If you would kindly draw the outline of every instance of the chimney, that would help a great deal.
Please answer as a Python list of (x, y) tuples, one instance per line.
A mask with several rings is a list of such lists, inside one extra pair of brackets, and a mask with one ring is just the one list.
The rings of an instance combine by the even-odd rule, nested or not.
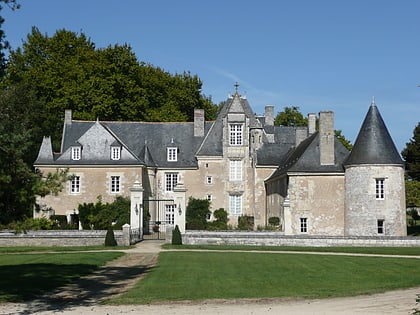
[(331, 165), (335, 164), (334, 147), (335, 136), (334, 133), (334, 113), (331, 111), (323, 111), (319, 113), (319, 131), (320, 163), (322, 165)]
[(266, 105), (265, 108), (265, 125), (268, 126), (273, 126), (274, 124), (274, 106), (272, 105)]
[(316, 132), (316, 114), (314, 113), (309, 113), (308, 116), (308, 134), (311, 135)]
[(203, 137), (204, 135), (204, 110), (202, 109), (194, 109), (194, 136), (197, 137)]
[(72, 110), (70, 109), (65, 109), (65, 113), (64, 122), (65, 126), (67, 124), (71, 124), (72, 122)]
[(308, 132), (306, 127), (296, 127), (295, 132), (295, 145), (296, 147), (304, 140), (308, 137)]

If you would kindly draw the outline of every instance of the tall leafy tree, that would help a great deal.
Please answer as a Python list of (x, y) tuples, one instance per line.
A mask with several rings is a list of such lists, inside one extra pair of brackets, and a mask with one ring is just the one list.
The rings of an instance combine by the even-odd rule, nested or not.
[(57, 193), (66, 179), (66, 171), (53, 174), (46, 174), (44, 180), (39, 173), (34, 172), (31, 166), (36, 157), (39, 147), (39, 139), (42, 133), (41, 125), (45, 113), (30, 89), (21, 83), (12, 88), (0, 91), (0, 206), (0, 224), (7, 224), (13, 221), (21, 220), (32, 215), (37, 195), (44, 196), (50, 193)]
[(413, 136), (401, 153), (405, 161), (407, 174), (412, 180), (420, 181), (420, 121), (413, 131)]
[(279, 112), (275, 118), (274, 125), (279, 126), (307, 126), (308, 122), (308, 119), (304, 117), (302, 113), (299, 111), (299, 107), (298, 106), (294, 106), (290, 107), (286, 106), (283, 111)]
[(138, 61), (130, 46), (126, 45), (116, 45), (98, 49), (92, 41), (84, 35), (65, 30), (58, 30), (51, 38), (34, 27), (21, 48), (11, 51), (5, 86), (10, 86), (20, 82), (30, 83), (36, 94), (38, 100), (42, 101), (50, 114), (44, 125), (44, 129), (55, 141), (54, 148), (58, 149), (64, 109), (73, 109), (75, 119), (131, 120), (156, 121), (187, 121), (193, 119), (194, 108), (204, 108), (208, 119), (214, 118), (216, 106), (212, 104), (211, 99), (201, 94), (202, 83), (197, 76), (193, 76), (188, 72), (173, 75), (149, 64)]
[[(5, 73), (6, 63), (6, 57), (5, 50), (6, 50), (10, 48), (10, 44), (9, 43), (6, 39), (6, 35), (3, 29), (2, 30), (2, 25), (5, 21), (3, 17), (1, 15), (0, 18), (0, 77), (3, 77)], [(17, 0), (0, 0), (0, 13), (3, 9), (5, 4), (7, 6), (12, 10), (17, 10), (20, 6), (17, 2)]]

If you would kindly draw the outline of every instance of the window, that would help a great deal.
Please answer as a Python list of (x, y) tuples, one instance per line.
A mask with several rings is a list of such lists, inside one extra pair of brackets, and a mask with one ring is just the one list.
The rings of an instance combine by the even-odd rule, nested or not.
[(308, 229), (308, 223), (307, 218), (300, 218), (300, 232), (303, 233), (307, 233)]
[(175, 205), (173, 204), (167, 204), (165, 207), (166, 211), (165, 213), (166, 223), (169, 224), (174, 225), (174, 221)]
[(80, 176), (74, 176), (71, 181), (70, 186), (70, 192), (73, 194), (80, 193)]
[(119, 147), (113, 146), (115, 147), (111, 147), (111, 159), (114, 160), (120, 160), (121, 156), (121, 147)]
[(230, 168), (229, 177), (230, 181), (241, 181), (242, 179), (242, 161), (240, 160), (230, 160)]
[(71, 152), (71, 159), (74, 160), (80, 160), (81, 158), (81, 147), (72, 147)]
[(229, 195), (229, 214), (232, 215), (241, 215), (242, 213), (242, 195)]
[(167, 148), (167, 161), (171, 162), (176, 161), (177, 161), (177, 148), (175, 147), (170, 147), (172, 148)]
[(241, 124), (230, 124), (230, 138), (229, 136), (230, 141), (230, 145), (242, 145), (243, 143), (243, 125)]
[(178, 173), (166, 173), (165, 176), (165, 191), (173, 191), (175, 186), (177, 185), (178, 181)]
[(213, 201), (212, 200), (212, 195), (210, 194), (208, 194), (207, 197), (206, 197), (209, 202)]
[(378, 234), (384, 234), (384, 220), (377, 220), (377, 228)]
[(120, 176), (111, 176), (111, 184), (110, 189), (111, 193), (119, 193), (120, 191)]
[(213, 182), (212, 176), (207, 176), (206, 180), (207, 184), (212, 184)]
[(384, 179), (382, 178), (378, 179), (376, 179), (376, 189), (375, 187), (376, 195), (376, 199), (379, 200), (383, 200), (385, 196), (384, 195)]

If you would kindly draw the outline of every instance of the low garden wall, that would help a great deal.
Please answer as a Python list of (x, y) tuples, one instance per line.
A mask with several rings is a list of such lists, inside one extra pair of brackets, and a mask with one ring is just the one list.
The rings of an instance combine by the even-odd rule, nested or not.
[[(105, 242), (106, 230), (43, 230), (39, 231), (28, 231), (25, 233), (16, 234), (12, 231), (0, 231), (0, 247), (23, 246), (91, 246), (104, 245)], [(126, 227), (123, 227), (123, 230), (114, 230), (114, 235), (117, 242), (118, 246), (127, 246), (136, 242), (134, 238), (138, 237), (132, 230), (130, 234), (130, 226)]]
[(420, 246), (420, 237), (355, 237), (311, 236), (286, 236), (281, 232), (265, 232), (227, 231), (223, 232), (213, 231), (186, 231), (182, 236), (182, 240), (183, 244), (196, 245), (231, 245), (276, 246), (296, 246), (319, 247), (370, 247), (374, 246), (379, 247), (415, 247)]

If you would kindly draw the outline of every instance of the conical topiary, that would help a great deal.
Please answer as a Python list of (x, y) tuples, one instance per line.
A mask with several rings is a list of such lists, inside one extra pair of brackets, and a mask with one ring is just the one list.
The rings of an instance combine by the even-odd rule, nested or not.
[(174, 230), (172, 232), (172, 245), (182, 245), (182, 238), (178, 225), (176, 225)]
[(108, 228), (105, 239), (105, 246), (117, 246), (117, 242), (115, 238), (114, 232), (112, 228)]

